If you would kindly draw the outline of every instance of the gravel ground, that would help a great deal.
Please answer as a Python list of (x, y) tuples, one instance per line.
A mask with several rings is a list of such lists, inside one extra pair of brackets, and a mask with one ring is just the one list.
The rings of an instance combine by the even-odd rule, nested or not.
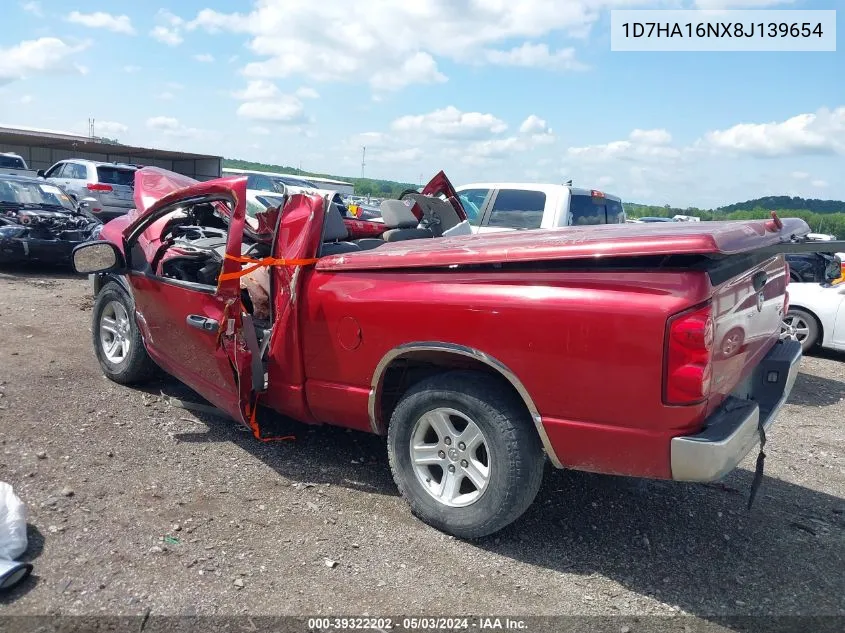
[(197, 399), (176, 381), (163, 381), (142, 391), (119, 386), (103, 378), (92, 352), (90, 337), (90, 290), (87, 281), (69, 273), (0, 270), (0, 480), (11, 483), (31, 513), (27, 558), (36, 566), (30, 580), (0, 596), (0, 611), (9, 614), (295, 615), (312, 614), (512, 614), (694, 615), (685, 621), (716, 621), (720, 615), (845, 615), (845, 455), (843, 449), (845, 410), (845, 356), (828, 354), (805, 358), (793, 395), (767, 445), (767, 473), (753, 510), (745, 511), (754, 457), (719, 485), (688, 485), (548, 470), (539, 498), (522, 519), (498, 535), (471, 544), (445, 536), (414, 519), (393, 487), (382, 439), (331, 428), (294, 427), (295, 442), (262, 444), (233, 422), (169, 406), (159, 394)]

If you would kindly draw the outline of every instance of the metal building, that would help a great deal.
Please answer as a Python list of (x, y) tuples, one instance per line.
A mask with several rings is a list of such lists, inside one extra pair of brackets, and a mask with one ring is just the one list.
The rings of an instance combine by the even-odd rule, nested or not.
[(115, 143), (105, 139), (44, 130), (0, 126), (0, 152), (10, 152), (21, 155), (32, 170), (47, 169), (58, 161), (74, 158), (107, 162), (117, 162), (160, 167), (200, 180), (210, 180), (221, 176), (222, 157), (167, 150), (136, 147)]

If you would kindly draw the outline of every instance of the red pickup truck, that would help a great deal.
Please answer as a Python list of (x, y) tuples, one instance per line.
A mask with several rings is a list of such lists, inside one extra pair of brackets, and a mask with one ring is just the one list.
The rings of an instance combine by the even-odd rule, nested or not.
[[(118, 383), (139, 383), (159, 368), (183, 381), (225, 413), (249, 426), (259, 439), (270, 439), (280, 418), (386, 435), (389, 461), (397, 486), (417, 517), (442, 530), (466, 539), (491, 534), (520, 517), (539, 489), (546, 457), (556, 467), (639, 477), (705, 482), (723, 478), (750, 452), (773, 422), (795, 382), (801, 351), (796, 341), (779, 341), (780, 322), (787, 309), (789, 275), (781, 250), (809, 231), (802, 220), (611, 225), (479, 235), (443, 236), (465, 220), (447, 179), (410, 202), (391, 201), (382, 206), (386, 231), (378, 238), (352, 239), (331, 198), (294, 194), (280, 207), (247, 219), (245, 177), (225, 178), (201, 183), (155, 168), (143, 168), (136, 174), (136, 210), (103, 226), (101, 240), (76, 247), (74, 266), (94, 279), (93, 344), (105, 375)], [(263, 309), (247, 283), (258, 270), (267, 274), (262, 284), (270, 300)]]

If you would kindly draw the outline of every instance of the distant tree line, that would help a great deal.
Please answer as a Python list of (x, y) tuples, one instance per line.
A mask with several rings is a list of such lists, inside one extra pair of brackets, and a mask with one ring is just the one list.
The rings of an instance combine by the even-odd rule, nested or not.
[(356, 195), (380, 197), (385, 198), (397, 198), (405, 189), (417, 189), (418, 185), (388, 180), (361, 178), (353, 178), (315, 172), (303, 171), (295, 167), (260, 163), (256, 162), (234, 159), (223, 159), (223, 166), (228, 168), (275, 172), (300, 175), (304, 178), (311, 176), (328, 178), (353, 183)]
[(660, 206), (625, 203), (625, 210), (629, 218), (648, 217), (673, 217), (678, 214), (699, 217), (704, 221), (762, 219), (770, 217), (771, 211), (775, 211), (780, 218), (793, 217), (800, 218), (807, 222), (813, 232), (827, 233), (835, 235), (840, 239), (845, 238), (845, 202), (840, 201), (808, 199), (784, 196), (773, 196), (748, 201), (710, 210), (701, 209), (694, 207), (678, 208), (668, 205)]

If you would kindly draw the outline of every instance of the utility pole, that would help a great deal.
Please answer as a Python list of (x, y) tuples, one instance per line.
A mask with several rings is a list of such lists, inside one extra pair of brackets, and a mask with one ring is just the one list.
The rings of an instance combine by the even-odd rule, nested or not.
[(364, 145), (362, 148), (362, 153), (361, 172), (361, 176), (362, 180), (364, 178), (365, 168), (366, 162), (365, 164), (366, 148)]
[(94, 118), (89, 118), (88, 122), (89, 124), (89, 136), (90, 138), (94, 138), (95, 134), (95, 122)]

